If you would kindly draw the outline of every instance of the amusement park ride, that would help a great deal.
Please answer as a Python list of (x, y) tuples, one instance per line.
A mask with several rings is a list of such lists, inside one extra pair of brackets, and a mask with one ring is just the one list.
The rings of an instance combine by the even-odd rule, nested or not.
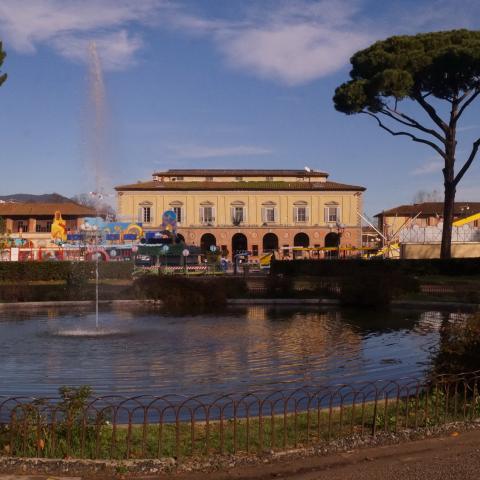
[(67, 224), (60, 211), (55, 211), (53, 218), (50, 233), (50, 241), (47, 245), (35, 246), (29, 241), (22, 239), (5, 239), (1, 248), (2, 260), (58, 260), (89, 261), (97, 259), (103, 261), (129, 261), (134, 260), (137, 265), (152, 267), (163, 265), (180, 266), (199, 264), (200, 248), (186, 245), (182, 237), (177, 235), (176, 228), (176, 214), (172, 211), (165, 211), (162, 217), (162, 222), (157, 231), (144, 231), (142, 223), (110, 222), (98, 217), (86, 218), (76, 231), (67, 230)]

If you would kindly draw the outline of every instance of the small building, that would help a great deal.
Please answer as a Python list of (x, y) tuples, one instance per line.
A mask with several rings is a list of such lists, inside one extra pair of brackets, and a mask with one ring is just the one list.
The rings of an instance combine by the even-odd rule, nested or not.
[(67, 231), (77, 231), (84, 222), (85, 217), (95, 217), (97, 212), (92, 208), (70, 201), (56, 203), (24, 202), (0, 202), (0, 217), (4, 219), (6, 232), (11, 239), (17, 240), (21, 239), (33, 247), (43, 247), (48, 245), (51, 241), (51, 229), (55, 213), (59, 210), (66, 225)]
[[(385, 246), (396, 245), (395, 253), (402, 258), (438, 258), (440, 254), (440, 247), (442, 238), (443, 222), (443, 202), (426, 202), (412, 205), (403, 205), (377, 214), (379, 231), (383, 232)], [(451, 253), (453, 257), (480, 257), (480, 230), (479, 226), (480, 202), (456, 202), (454, 209), (454, 222), (452, 228), (452, 246)]]
[[(404, 226), (434, 227), (443, 222), (443, 202), (427, 202), (423, 203), (402, 205), (382, 212), (375, 215), (378, 220), (378, 229), (389, 239)], [(456, 202), (454, 212), (454, 220), (456, 220), (473, 215), (480, 212), (480, 202)], [(474, 227), (479, 227), (479, 220), (472, 223)]]
[(268, 252), (288, 251), (288, 247), (332, 247), (343, 246), (361, 247), (362, 239), (361, 223), (358, 212), (362, 212), (364, 187), (329, 181), (327, 173), (312, 170), (218, 169), (175, 169), (154, 173), (151, 181), (116, 186), (118, 216), (122, 221), (141, 222), (145, 231), (158, 229), (164, 212), (171, 209), (176, 213), (178, 234), (189, 244), (197, 245), (206, 250), (215, 245), (230, 255), (248, 250), (254, 258)]

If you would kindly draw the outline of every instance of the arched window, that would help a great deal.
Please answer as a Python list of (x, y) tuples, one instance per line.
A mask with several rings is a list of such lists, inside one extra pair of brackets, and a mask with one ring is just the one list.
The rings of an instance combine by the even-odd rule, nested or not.
[(215, 246), (216, 244), (216, 238), (213, 234), (209, 233), (205, 233), (201, 238), (200, 242), (201, 250), (205, 252), (209, 251), (211, 246)]
[(232, 251), (233, 255), (238, 254), (236, 253), (247, 251), (248, 247), (248, 242), (247, 238), (244, 234), (240, 233), (236, 233), (232, 238)]
[(266, 252), (272, 252), (278, 250), (279, 246), (278, 239), (277, 235), (273, 233), (268, 233), (264, 235), (263, 240), (263, 251)]
[(306, 233), (300, 232), (295, 235), (294, 240), (294, 246), (303, 247), (309, 247), (309, 237)]

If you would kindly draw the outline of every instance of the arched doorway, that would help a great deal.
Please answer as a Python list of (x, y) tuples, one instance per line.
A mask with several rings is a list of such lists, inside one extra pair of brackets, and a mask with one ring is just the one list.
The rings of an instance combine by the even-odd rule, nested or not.
[(181, 234), (177, 234), (176, 237), (176, 243), (180, 244), (181, 243), (185, 243), (185, 239), (183, 235)]
[(210, 233), (205, 233), (207, 234), (202, 235), (200, 242), (200, 246), (203, 252), (209, 251), (211, 246), (215, 246), (216, 244), (216, 239), (214, 235)]
[(237, 233), (233, 235), (232, 240), (232, 254), (234, 255), (239, 252), (243, 251), (247, 251), (248, 247), (248, 243), (247, 238), (244, 234), (240, 233)]
[(266, 252), (271, 252), (277, 250), (278, 250), (278, 238), (276, 234), (272, 233), (268, 233), (264, 235), (263, 240), (263, 251)]
[(301, 247), (308, 247), (309, 245), (309, 237), (306, 233), (300, 232), (295, 235), (294, 240), (294, 246)]
[[(325, 240), (325, 247), (332, 248), (338, 248), (339, 246), (340, 241), (340, 237), (339, 233), (331, 232), (326, 235)], [(330, 258), (337, 257), (338, 255), (338, 250), (332, 250), (326, 252), (326, 256)]]

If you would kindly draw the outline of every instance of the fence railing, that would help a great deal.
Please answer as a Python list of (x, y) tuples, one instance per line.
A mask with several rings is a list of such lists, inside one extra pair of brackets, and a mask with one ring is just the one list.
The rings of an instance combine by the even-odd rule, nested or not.
[(374, 436), (381, 432), (397, 432), (407, 429), (419, 429), (438, 426), (453, 421), (469, 422), (480, 417), (479, 387), (480, 371), (456, 376), (442, 376), (427, 380), (381, 381), (331, 387), (307, 386), (293, 390), (255, 391), (243, 394), (208, 395), (185, 398), (177, 395), (131, 397), (106, 396), (82, 401), (54, 398), (0, 398), (0, 454), (27, 457), (113, 459), (152, 458), (241, 453), (258, 453), (268, 450), (282, 450), (310, 446), (349, 436)]

